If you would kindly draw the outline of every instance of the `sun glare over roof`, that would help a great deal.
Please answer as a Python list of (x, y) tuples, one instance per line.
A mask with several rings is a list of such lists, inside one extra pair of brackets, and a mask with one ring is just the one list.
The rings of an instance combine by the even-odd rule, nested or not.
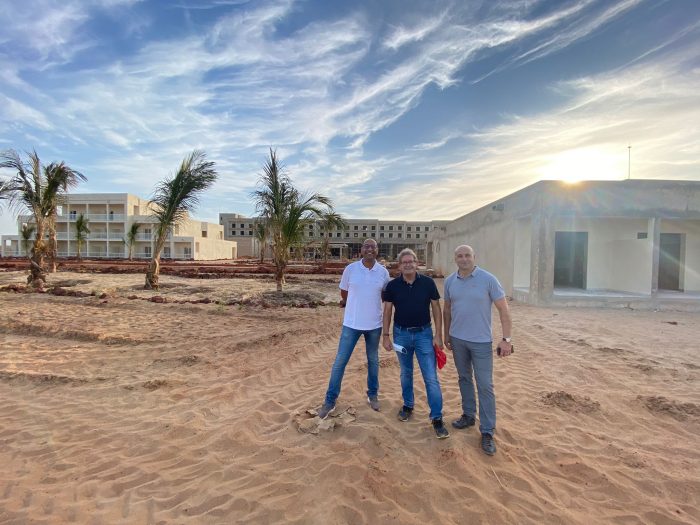
[(622, 153), (614, 153), (598, 148), (580, 148), (559, 153), (550, 157), (547, 164), (540, 171), (543, 180), (559, 180), (572, 184), (585, 180), (618, 180), (623, 179), (626, 173), (626, 165), (627, 157)]

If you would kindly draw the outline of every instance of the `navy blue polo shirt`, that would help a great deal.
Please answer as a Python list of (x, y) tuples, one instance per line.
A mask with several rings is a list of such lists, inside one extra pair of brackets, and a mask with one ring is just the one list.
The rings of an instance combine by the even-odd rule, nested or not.
[(440, 300), (440, 294), (433, 279), (424, 275), (416, 274), (416, 278), (412, 284), (408, 284), (401, 275), (390, 281), (387, 286), (384, 293), (384, 300), (393, 303), (395, 308), (394, 323), (402, 327), (417, 327), (430, 324), (431, 320), (430, 308), (431, 300)]

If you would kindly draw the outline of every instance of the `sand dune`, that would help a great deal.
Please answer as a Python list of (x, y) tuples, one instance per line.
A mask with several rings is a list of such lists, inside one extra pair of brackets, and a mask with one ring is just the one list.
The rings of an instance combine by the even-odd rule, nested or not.
[[(401, 404), (397, 362), (392, 354), (381, 354), (381, 413), (372, 412), (366, 404), (364, 349), (360, 343), (347, 369), (333, 431), (304, 432), (315, 425), (308, 411), (321, 403), (336, 347), (343, 312), (334, 305), (306, 308), (174, 303), (184, 299), (228, 300), (259, 297), (274, 287), (272, 281), (237, 279), (204, 282), (164, 276), (163, 305), (146, 301), (155, 294), (139, 290), (142, 275), (57, 274), (67, 289), (95, 292), (90, 298), (0, 292), (0, 523), (295, 523), (302, 524), (423, 523), (647, 523), (688, 524), (700, 522), (700, 357), (697, 351), (700, 329), (697, 314), (587, 309), (559, 310), (512, 305), (517, 354), (496, 364), (499, 453), (491, 459), (480, 452), (477, 430), (452, 431), (449, 440), (436, 440), (429, 424), (425, 395), (418, 377), (414, 420), (401, 424), (394, 415)], [(460, 415), (459, 391), (452, 361), (441, 373), (447, 420)], [(337, 283), (309, 278), (290, 283), (290, 291), (312, 291), (330, 303), (337, 298)], [(20, 272), (0, 273), (0, 285), (23, 282)]]

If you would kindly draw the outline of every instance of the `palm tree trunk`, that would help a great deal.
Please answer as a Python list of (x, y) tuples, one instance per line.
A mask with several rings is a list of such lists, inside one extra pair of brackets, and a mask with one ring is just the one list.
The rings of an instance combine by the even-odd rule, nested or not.
[(146, 275), (144, 289), (159, 291), (159, 262), (160, 256), (154, 256), (151, 260), (148, 267)]
[(49, 228), (49, 273), (55, 273), (57, 270), (56, 257), (57, 259), (57, 241), (55, 227), (54, 225), (49, 225), (48, 230)]
[(284, 272), (285, 274), (285, 266), (278, 263), (276, 265), (275, 276), (277, 288), (278, 293), (283, 291), (283, 286), (285, 283)]
[(166, 233), (160, 234), (159, 235), (155, 243), (153, 256), (150, 262), (146, 273), (144, 289), (159, 291), (159, 276), (160, 264), (159, 264), (161, 253), (165, 243)]
[(44, 266), (44, 258), (46, 247), (46, 245), (43, 239), (44, 229), (44, 225), (42, 221), (37, 221), (36, 234), (36, 238), (31, 252), (30, 263), (30, 274), (27, 279), (27, 283), (32, 285), (35, 289), (43, 289), (47, 278)]
[(282, 242), (281, 235), (277, 232), (273, 238), (274, 242), (272, 253), (273, 255), (273, 262), (275, 266), (275, 278), (277, 286), (277, 291), (281, 292), (285, 283), (284, 275), (288, 260), (289, 249), (287, 245)]

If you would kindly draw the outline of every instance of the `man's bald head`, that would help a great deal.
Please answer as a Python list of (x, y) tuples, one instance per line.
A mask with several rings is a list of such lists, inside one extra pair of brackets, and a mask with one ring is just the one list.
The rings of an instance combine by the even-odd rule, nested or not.
[(472, 247), (468, 245), (459, 245), (454, 251), (455, 256), (459, 253), (470, 253), (474, 257), (475, 253)]
[(473, 248), (468, 245), (460, 245), (455, 249), (454, 254), (455, 261), (459, 269), (460, 275), (466, 276), (472, 273), (475, 267), (475, 254)]

